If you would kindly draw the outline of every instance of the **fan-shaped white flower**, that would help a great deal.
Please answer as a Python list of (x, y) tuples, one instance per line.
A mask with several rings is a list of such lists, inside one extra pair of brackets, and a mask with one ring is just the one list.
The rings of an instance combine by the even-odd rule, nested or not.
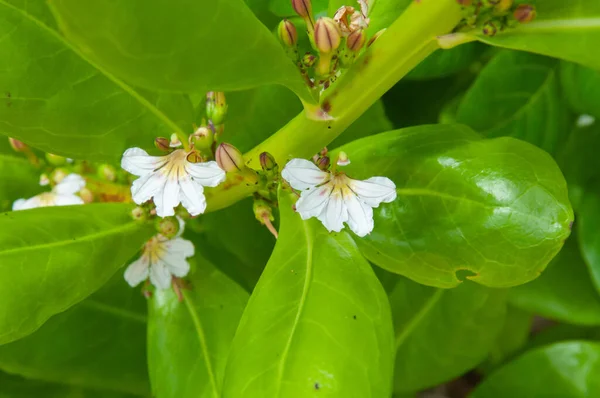
[(296, 205), (296, 210), (304, 220), (314, 217), (318, 218), (328, 230), (337, 232), (342, 231), (345, 222), (355, 234), (362, 238), (373, 230), (374, 225), (372, 208), (378, 207), (380, 203), (392, 202), (396, 197), (396, 186), (391, 180), (385, 177), (372, 177), (363, 181), (351, 179), (343, 172), (328, 172), (320, 170), (314, 163), (303, 159), (292, 159), (285, 167), (282, 172), (282, 177), (289, 182), (294, 189), (301, 190), (301, 196)]
[(203, 187), (215, 187), (225, 180), (225, 172), (213, 161), (202, 163), (192, 163), (187, 160), (188, 153), (183, 149), (178, 149), (165, 156), (151, 156), (145, 151), (139, 148), (130, 148), (124, 153), (121, 163), (121, 167), (130, 173), (140, 177), (133, 182), (131, 189), (133, 201), (139, 205), (153, 198), (156, 208), (157, 216), (164, 217), (175, 215), (174, 208), (181, 203), (192, 216), (203, 213), (206, 208), (206, 202)]
[[(73, 205), (81, 205), (85, 203), (80, 197), (75, 194), (85, 187), (85, 182), (84, 178), (77, 174), (72, 173), (66, 176), (49, 192), (45, 192), (28, 199), (19, 199), (13, 203), (12, 210), (17, 211), (41, 207)], [(46, 185), (43, 180), (41, 180), (40, 185)]]
[(141, 257), (129, 265), (125, 272), (124, 277), (130, 286), (134, 287), (149, 278), (151, 283), (159, 289), (168, 289), (171, 285), (172, 277), (184, 277), (189, 273), (190, 265), (186, 259), (194, 255), (195, 250), (193, 244), (189, 241), (181, 238), (184, 228), (184, 223), (182, 219), (178, 218), (180, 226), (178, 233), (173, 239), (169, 239), (159, 233), (153, 237), (144, 244)]

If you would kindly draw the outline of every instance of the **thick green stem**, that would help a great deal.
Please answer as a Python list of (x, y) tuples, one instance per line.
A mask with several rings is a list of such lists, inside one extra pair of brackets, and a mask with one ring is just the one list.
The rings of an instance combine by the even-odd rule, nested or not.
[[(309, 158), (331, 142), (348, 127), (386, 92), (404, 76), (438, 48), (437, 36), (451, 32), (461, 19), (460, 5), (454, 0), (422, 0), (412, 3), (400, 17), (388, 28), (338, 81), (328, 89), (322, 103), (322, 109), (307, 108), (277, 132), (244, 156), (249, 167), (256, 169), (260, 168), (259, 159), (260, 152), (268, 152), (273, 156), (282, 168), (290, 158)], [(226, 207), (251, 194), (257, 189), (253, 186), (228, 184), (207, 192), (209, 206), (208, 210), (213, 211)]]

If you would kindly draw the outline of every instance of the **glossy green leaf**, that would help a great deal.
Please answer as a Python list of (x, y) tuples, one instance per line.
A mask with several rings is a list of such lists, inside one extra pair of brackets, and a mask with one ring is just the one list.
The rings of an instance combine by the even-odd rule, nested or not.
[[(291, 0), (262, 0), (268, 2), (269, 6), (269, 10), (274, 14), (280, 17), (289, 17), (297, 15), (294, 10), (291, 4)], [(325, 16), (328, 6), (330, 0), (311, 0), (311, 4), (313, 12), (313, 15), (317, 18), (320, 16)], [(331, 13), (330, 17), (334, 17)], [(354, 0), (350, 0), (349, 3)]]
[(497, 46), (537, 53), (567, 60), (600, 69), (600, 54), (597, 50), (597, 44), (600, 39), (600, 3), (596, 0), (528, 0), (527, 3), (536, 6), (537, 16), (535, 20), (527, 24), (523, 24), (514, 29), (508, 29), (492, 37), (485, 36), (481, 33), (477, 37), (480, 41)]
[(147, 238), (152, 235), (154, 229), (144, 224), (133, 221), (130, 214), (132, 206), (125, 204), (91, 204), (93, 205), (50, 207), (0, 214), (0, 345), (23, 337), (39, 328), (50, 316), (65, 310), (82, 300), (98, 289), (131, 257), (136, 253)]
[(53, 27), (53, 21), (45, 2), (37, 2), (34, 7), (29, 2), (0, 1), (0, 62), (0, 87), (7, 92), (0, 98), (0, 133), (14, 137), (42, 150), (74, 158), (84, 158), (88, 160), (118, 160), (126, 148), (136, 146), (151, 149), (156, 136), (169, 136), (175, 131), (182, 129), (192, 130), (193, 110), (188, 98), (180, 95), (160, 95), (137, 90), (103, 70), (65, 40)]
[[(370, 22), (368, 30), (368, 34), (370, 35), (374, 34), (382, 29), (389, 27), (404, 11), (410, 4), (414, 0), (378, 0), (374, 1), (369, 1), (370, 8), (369, 13)], [(332, 2), (337, 2), (338, 8), (340, 3), (344, 4), (348, 1), (336, 0), (330, 0), (330, 11)]]
[(600, 70), (595, 70), (573, 63), (565, 62), (561, 62), (560, 69), (560, 74), (563, 92), (572, 108), (577, 112), (583, 114), (590, 114), (600, 119)]
[(600, 328), (596, 327), (587, 327), (565, 324), (557, 324), (543, 330), (534, 336), (528, 345), (529, 349), (548, 345), (569, 340), (585, 340), (600, 341)]
[(486, 66), (463, 98), (457, 110), (457, 122), (466, 124), (486, 137), (510, 136), (530, 142), (551, 153), (561, 145), (569, 130), (569, 113), (559, 91), (558, 61), (548, 58), (531, 54), (511, 51), (501, 51)]
[(40, 192), (43, 188), (39, 186), (39, 176), (40, 172), (34, 167), (23, 157), (17, 155), (0, 153), (0, 211), (7, 211), (11, 209), (14, 201), (20, 198), (28, 198)]
[(10, 375), (0, 372), (0, 398), (101, 398), (132, 398), (141, 396), (113, 392), (102, 389), (90, 389), (65, 385), (58, 383), (50, 383), (37, 380), (31, 380), (16, 376)]
[(371, 262), (390, 271), (404, 275), (420, 283), (438, 287), (452, 287), (460, 283), (457, 272), (466, 271), (467, 278), (484, 285), (494, 287), (514, 286), (535, 279), (559, 250), (569, 233), (573, 215), (567, 196), (566, 184), (558, 168), (550, 156), (534, 146), (511, 138), (483, 139), (467, 127), (459, 125), (430, 125), (392, 131), (353, 142), (341, 148), (349, 155), (352, 163), (344, 169), (352, 178), (363, 179), (376, 175), (382, 175), (392, 179), (397, 186), (398, 198), (393, 203), (381, 205), (374, 213), (375, 227), (371, 234), (357, 241), (363, 253)]
[(275, 249), (250, 299), (233, 342), (224, 380), (223, 398), (265, 397), (284, 398), (329, 396), (350, 397), (384, 397), (391, 395), (393, 363), (393, 329), (388, 300), (382, 287), (369, 265), (361, 256), (347, 233), (331, 234), (316, 220), (302, 221), (292, 209), (291, 195), (283, 190), (280, 195), (281, 229)]
[(449, 50), (438, 50), (428, 57), (407, 75), (406, 79), (422, 80), (449, 76), (467, 68), (480, 57), (482, 48), (486, 47), (478, 43), (468, 43)]
[(396, 358), (394, 379), (396, 392), (404, 392), (419, 391), (443, 383), (475, 367), (488, 355), (504, 323), (506, 308), (506, 290), (486, 288), (469, 281), (454, 289), (445, 289), (433, 288), (421, 285), (401, 277), (390, 295), (390, 299), (396, 334)]
[(549, 346), (529, 352), (503, 367), (482, 382), (470, 396), (474, 398), (538, 397), (584, 398), (600, 396), (600, 380), (597, 376), (600, 372), (600, 344), (580, 341), (570, 341)]
[(203, 258), (195, 256), (196, 269), (188, 278), (191, 284), (189, 290), (183, 290), (183, 302), (179, 302), (173, 290), (155, 291), (149, 305), (148, 346), (149, 367), (153, 392), (156, 397), (165, 398), (171, 397), (184, 398), (220, 397), (223, 376), (227, 358), (231, 343), (248, 298), (248, 293)]
[(286, 55), (281, 45), (271, 33), (253, 14), (243, 0), (214, 0), (175, 2), (164, 0), (156, 0), (151, 3), (141, 0), (132, 0), (125, 4), (102, 0), (83, 3), (76, 0), (58, 0), (50, 3), (62, 30), (69, 40), (77, 45), (89, 58), (117, 76), (147, 89), (163, 91), (186, 92), (229, 91), (276, 83), (286, 85), (305, 99), (310, 100), (309, 92), (295, 65)]
[(502, 328), (491, 351), (487, 363), (483, 366), (487, 370), (492, 369), (514, 356), (526, 344), (531, 332), (533, 317), (531, 313), (509, 305), (507, 308), (506, 317)]
[(600, 297), (591, 282), (590, 277), (579, 251), (576, 237), (571, 237), (563, 249), (550, 264), (545, 272), (536, 280), (530, 283), (510, 289), (510, 303), (527, 311), (541, 315), (547, 318), (574, 324), (585, 325), (600, 325)]
[[(63, 313), (55, 315), (36, 332), (18, 341), (0, 346), (0, 369), (29, 378), (89, 389), (107, 390), (138, 395), (149, 395), (150, 389), (147, 371), (146, 356), (146, 303), (139, 290), (131, 288), (124, 280), (122, 274), (118, 273), (99, 291)], [(0, 397), (2, 389), (0, 382)]]
[(600, 295), (600, 232), (598, 228), (600, 221), (600, 187), (598, 187), (598, 180), (593, 180), (588, 186), (578, 210), (578, 220), (577, 227), (581, 251), (584, 260), (588, 267), (592, 283)]

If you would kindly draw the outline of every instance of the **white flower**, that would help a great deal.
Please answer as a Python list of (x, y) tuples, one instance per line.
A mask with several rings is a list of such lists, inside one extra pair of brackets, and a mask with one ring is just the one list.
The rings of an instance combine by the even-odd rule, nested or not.
[(144, 245), (141, 257), (129, 265), (124, 275), (126, 281), (133, 287), (150, 278), (151, 283), (159, 289), (167, 289), (171, 286), (172, 276), (183, 277), (187, 275), (190, 269), (190, 265), (186, 259), (194, 255), (194, 246), (190, 241), (180, 238), (183, 228), (181, 227), (177, 237), (169, 239), (159, 234), (153, 237), (148, 241)]
[(174, 208), (181, 203), (189, 212), (193, 216), (203, 213), (206, 208), (206, 201), (204, 196), (203, 187), (215, 187), (225, 180), (225, 172), (213, 161), (202, 163), (192, 163), (187, 160), (188, 153), (183, 149), (178, 149), (165, 156), (151, 156), (145, 151), (139, 148), (131, 148), (124, 153), (121, 163), (121, 167), (130, 173), (140, 177), (132, 183), (131, 191), (134, 203), (141, 204), (153, 198), (158, 216), (165, 217), (174, 215)]
[[(49, 192), (45, 192), (28, 199), (20, 199), (14, 202), (12, 210), (16, 211), (42, 207), (72, 205), (81, 205), (85, 203), (80, 197), (75, 194), (85, 187), (85, 180), (79, 174), (69, 174)], [(43, 179), (39, 184), (44, 185)]]
[(388, 203), (396, 199), (396, 186), (391, 180), (385, 177), (372, 177), (364, 181), (351, 179), (344, 173), (325, 172), (321, 170), (312, 162), (302, 159), (292, 159), (285, 167), (282, 172), (282, 177), (289, 182), (294, 189), (301, 190), (301, 196), (296, 205), (296, 210), (304, 220), (314, 217), (318, 218), (328, 230), (338, 232), (343, 229), (343, 222), (347, 223), (351, 230), (360, 237), (367, 235), (373, 230), (374, 225), (372, 208), (378, 207), (381, 202)]
[(349, 6), (341, 6), (336, 12), (333, 19), (337, 22), (342, 32), (343, 36), (347, 36), (359, 29), (367, 29), (371, 20), (368, 17), (369, 7), (366, 0), (357, 0), (360, 6), (360, 12), (353, 7)]

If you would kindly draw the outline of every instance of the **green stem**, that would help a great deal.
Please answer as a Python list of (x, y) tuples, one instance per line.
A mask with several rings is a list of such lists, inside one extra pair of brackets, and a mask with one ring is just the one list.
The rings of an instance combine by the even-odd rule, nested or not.
[[(462, 18), (460, 8), (456, 0), (420, 0), (420, 2), (412, 2), (402, 15), (389, 27), (336, 83), (328, 89), (322, 103), (322, 110), (305, 106), (305, 111), (298, 115), (276, 133), (247, 153), (245, 157), (248, 166), (255, 169), (260, 169), (259, 156), (262, 152), (267, 152), (274, 156), (281, 168), (292, 158), (309, 158), (330, 143), (376, 102), (388, 90), (429, 55), (439, 48), (437, 36), (450, 33)], [(253, 193), (255, 187), (242, 184), (234, 186), (230, 185), (207, 191), (208, 211), (214, 211), (228, 206)]]

